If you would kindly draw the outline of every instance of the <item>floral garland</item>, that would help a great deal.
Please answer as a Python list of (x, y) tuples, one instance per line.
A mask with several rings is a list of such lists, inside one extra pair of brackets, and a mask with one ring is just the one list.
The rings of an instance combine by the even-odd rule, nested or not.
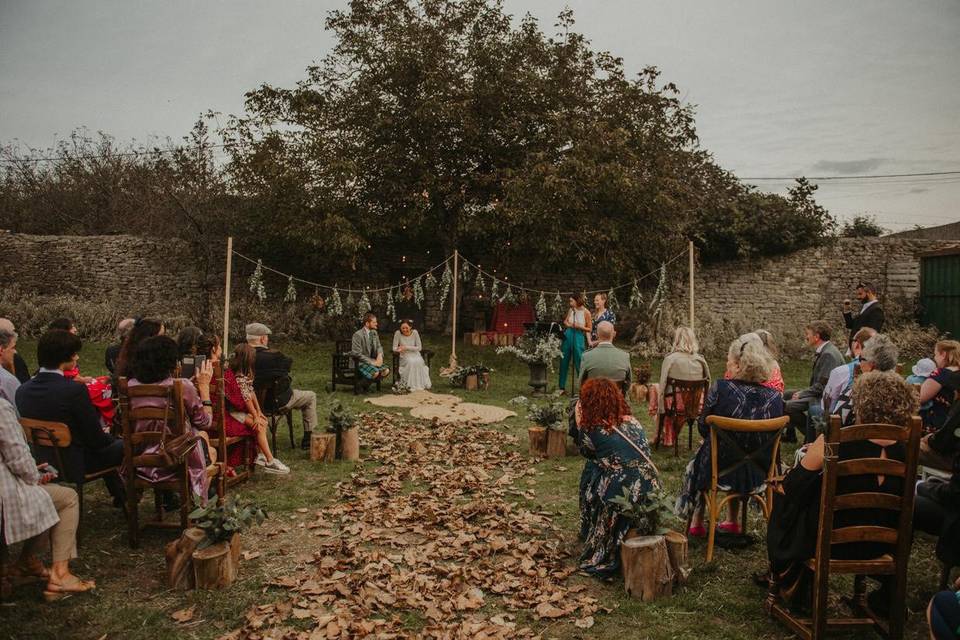
[(394, 323), (397, 319), (397, 315), (395, 307), (395, 302), (392, 288), (387, 292), (386, 299), (386, 308), (385, 313)]
[(461, 274), (460, 272), (461, 281), (465, 284), (469, 284), (471, 275), (469, 263), (463, 262), (460, 268)]
[(357, 315), (360, 319), (368, 312), (371, 310), (372, 306), (367, 294), (366, 289), (362, 295), (357, 304)]
[(483, 295), (486, 286), (483, 277), (482, 272), (478, 268), (476, 279), (474, 283), (474, 289), (481, 295)]
[(263, 278), (263, 269), (262, 260), (258, 260), (254, 271), (249, 280), (249, 289), (261, 303), (264, 302), (267, 296)]
[(544, 321), (548, 314), (548, 309), (544, 291), (543, 293), (542, 291), (538, 300), (536, 304), (535, 309), (536, 316), (539, 321)]
[(439, 300), (439, 308), (442, 313), (447, 299), (449, 295), (449, 292), (453, 282), (453, 274), (450, 268), (449, 262), (447, 262), (441, 278), (441, 290)]
[(564, 301), (559, 292), (557, 292), (553, 302), (553, 312), (556, 317), (562, 317), (564, 310)]
[(500, 299), (500, 303), (508, 305), (517, 305), (517, 298), (512, 289), (512, 287), (509, 283), (508, 286), (502, 297)]
[(616, 296), (615, 290), (611, 288), (607, 295), (607, 307), (613, 312), (617, 312), (620, 308), (620, 304)]
[(643, 297), (640, 290), (637, 280), (634, 280), (628, 304), (632, 308), (638, 308), (642, 306), (643, 302)]
[(427, 273), (424, 284), (426, 290), (434, 290), (438, 284), (436, 279), (432, 271)]
[(414, 281), (413, 286), (414, 302), (418, 308), (421, 308), (424, 300), (424, 292), (423, 287), (421, 281), (421, 277), (418, 276)]
[(288, 281), (286, 293), (284, 299), (284, 303), (292, 303), (296, 302), (297, 296), (296, 288), (294, 282), (293, 276), (292, 275), (288, 277)]
[(333, 316), (339, 316), (343, 314), (343, 306), (339, 292), (337, 288), (334, 288), (330, 296), (327, 306), (329, 314)]
[(661, 316), (667, 293), (667, 274), (666, 263), (662, 263), (660, 269), (660, 275), (658, 284), (653, 298), (650, 303), (650, 308), (652, 311), (652, 317), (657, 319)]
[(491, 285), (490, 293), (490, 297), (491, 305), (495, 305), (497, 303), (499, 295), (498, 294), (498, 280), (494, 278)]
[(343, 307), (344, 311), (348, 313), (355, 308), (356, 301), (353, 294), (353, 290), (348, 290), (348, 294), (344, 302)]

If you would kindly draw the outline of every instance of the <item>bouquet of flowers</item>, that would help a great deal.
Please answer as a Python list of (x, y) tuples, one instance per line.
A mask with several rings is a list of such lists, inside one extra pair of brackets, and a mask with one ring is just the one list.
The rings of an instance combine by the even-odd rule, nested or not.
[(561, 355), (559, 338), (551, 333), (545, 334), (539, 334), (535, 331), (529, 330), (517, 340), (515, 345), (499, 347), (496, 354), (511, 354), (521, 361), (528, 364), (539, 364), (546, 365), (553, 370), (553, 361)]

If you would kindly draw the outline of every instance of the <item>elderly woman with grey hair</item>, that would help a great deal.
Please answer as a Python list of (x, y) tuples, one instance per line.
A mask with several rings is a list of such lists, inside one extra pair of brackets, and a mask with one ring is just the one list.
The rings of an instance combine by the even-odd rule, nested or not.
[[(855, 379), (864, 373), (873, 371), (886, 372), (895, 371), (898, 360), (898, 350), (896, 346), (888, 336), (879, 333), (864, 342), (860, 357), (860, 361), (855, 367), (853, 375)], [(853, 405), (853, 397), (855, 385), (851, 384), (841, 392), (834, 406), (833, 415), (839, 415), (843, 425), (852, 425), (854, 420)]]

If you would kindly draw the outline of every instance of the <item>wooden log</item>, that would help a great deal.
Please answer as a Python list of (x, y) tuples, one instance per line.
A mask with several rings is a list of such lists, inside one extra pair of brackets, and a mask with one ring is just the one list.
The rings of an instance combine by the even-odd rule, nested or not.
[(166, 569), (166, 580), (169, 588), (177, 590), (188, 590), (193, 589), (195, 585), (192, 561), (192, 555), (207, 534), (200, 528), (193, 527), (185, 530), (180, 538), (167, 544), (165, 549)]
[(336, 435), (331, 433), (314, 433), (311, 438), (310, 445), (310, 457), (311, 461), (331, 462), (335, 459), (336, 447)]
[(547, 445), (546, 458), (566, 457), (566, 452), (567, 434), (565, 430), (547, 429)]
[(547, 431), (544, 427), (534, 426), (528, 429), (529, 451), (532, 456), (540, 458), (547, 458)]
[(359, 448), (360, 447), (359, 440), (358, 428), (355, 427), (341, 432), (341, 451), (343, 460), (352, 461), (356, 461), (360, 459)]
[(670, 564), (674, 572), (674, 579), (677, 584), (684, 584), (689, 576), (691, 570), (688, 564), (688, 541), (686, 536), (679, 532), (673, 531), (668, 531), (665, 536)]
[(658, 598), (671, 595), (674, 577), (664, 536), (641, 536), (624, 540), (621, 546), (621, 555), (626, 593), (632, 597), (644, 601), (651, 601)]
[(490, 384), (490, 372), (485, 372), (480, 375), (479, 382), (479, 388), (484, 391), (489, 390)]
[(470, 374), (465, 377), (464, 384), (464, 388), (469, 391), (473, 391), (477, 390), (478, 386), (478, 378), (477, 374)]
[(237, 573), (237, 565), (234, 561), (233, 546), (232, 542), (222, 542), (194, 552), (192, 556), (196, 589), (214, 590), (227, 588), (235, 581)]

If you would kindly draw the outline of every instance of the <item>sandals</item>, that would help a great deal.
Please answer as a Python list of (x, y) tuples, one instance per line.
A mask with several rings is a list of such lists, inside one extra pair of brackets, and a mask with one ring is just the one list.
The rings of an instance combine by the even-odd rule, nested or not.
[(37, 556), (31, 556), (24, 562), (18, 562), (12, 566), (8, 567), (7, 576), (13, 579), (24, 579), (35, 578), (49, 580), (51, 574), (49, 569), (43, 565), (42, 561)]
[(66, 583), (58, 584), (49, 581), (43, 592), (44, 600), (49, 603), (57, 601), (78, 593), (84, 593), (95, 589), (96, 585), (93, 580), (85, 581), (75, 576), (71, 576), (72, 580)]

